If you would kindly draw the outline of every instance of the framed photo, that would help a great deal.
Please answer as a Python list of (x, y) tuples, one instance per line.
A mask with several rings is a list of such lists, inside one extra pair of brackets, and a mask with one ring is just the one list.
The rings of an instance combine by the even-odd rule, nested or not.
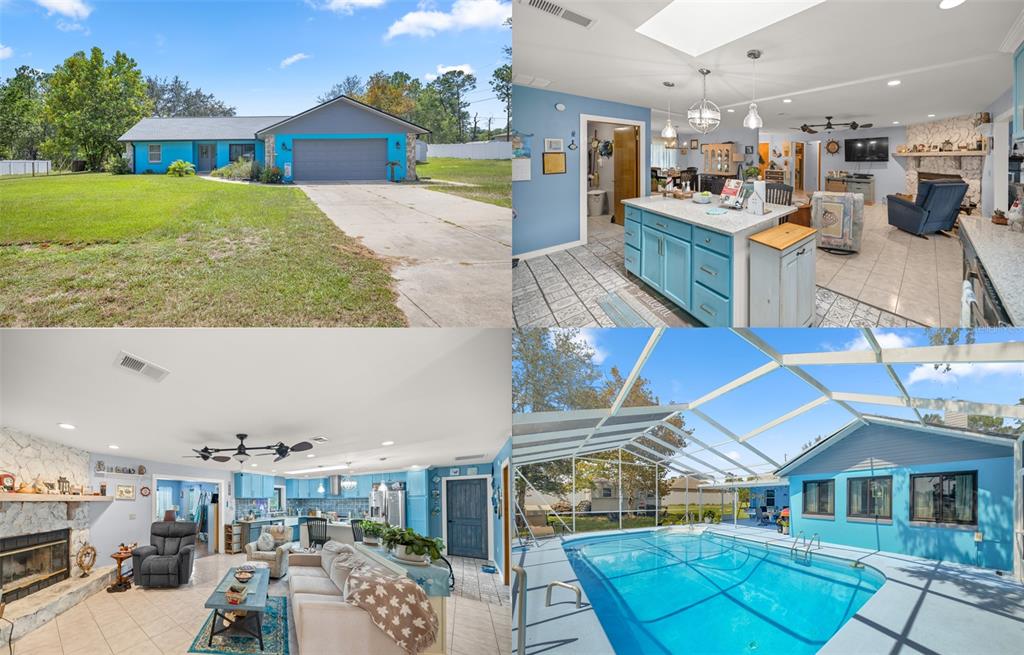
[(745, 155), (750, 155), (754, 154), (754, 147), (750, 145), (748, 145), (744, 147), (744, 151)]
[(545, 152), (543, 155), (543, 174), (562, 174), (566, 173), (566, 157), (564, 152)]
[(689, 146), (691, 150), (695, 150), (699, 149), (699, 139), (691, 139), (690, 142)]
[(564, 151), (564, 144), (563, 139), (557, 138), (544, 138), (544, 152), (560, 152)]
[(117, 484), (115, 494), (115, 499), (120, 500), (135, 500), (135, 484)]

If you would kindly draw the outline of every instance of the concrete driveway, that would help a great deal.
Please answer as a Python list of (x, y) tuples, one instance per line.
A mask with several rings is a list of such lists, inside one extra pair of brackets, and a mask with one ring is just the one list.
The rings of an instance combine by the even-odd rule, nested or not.
[(414, 327), (512, 327), (511, 296), (512, 282), (511, 259), (511, 210), (412, 185), (360, 183), (304, 183), (298, 185), (338, 227), (393, 263), (393, 276), (397, 279), (398, 304)]

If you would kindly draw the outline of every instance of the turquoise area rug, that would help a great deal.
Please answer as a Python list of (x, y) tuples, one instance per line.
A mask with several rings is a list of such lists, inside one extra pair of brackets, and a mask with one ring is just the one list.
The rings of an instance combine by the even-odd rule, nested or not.
[[(207, 646), (212, 626), (214, 615), (212, 609), (210, 615), (194, 640), (189, 652), (217, 655), (231, 655), (261, 653), (257, 639), (236, 631), (219, 634), (213, 638), (213, 647)], [(262, 617), (262, 629), (264, 645), (263, 655), (289, 655), (287, 598), (282, 596), (269, 596), (267, 600), (267, 608)]]

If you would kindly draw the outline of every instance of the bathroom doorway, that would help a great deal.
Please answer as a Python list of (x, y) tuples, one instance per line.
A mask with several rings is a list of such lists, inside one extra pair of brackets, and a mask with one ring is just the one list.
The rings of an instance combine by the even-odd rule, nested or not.
[(624, 207), (621, 200), (635, 198), (641, 196), (640, 145), (640, 126), (604, 121), (588, 121), (586, 129), (587, 160), (586, 213), (588, 219), (624, 225)]

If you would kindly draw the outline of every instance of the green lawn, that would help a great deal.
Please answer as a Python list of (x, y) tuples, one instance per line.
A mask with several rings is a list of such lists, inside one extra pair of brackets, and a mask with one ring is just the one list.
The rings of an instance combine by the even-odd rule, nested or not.
[(0, 180), (0, 324), (29, 326), (405, 326), (405, 315), (397, 308), (388, 264), (339, 230), (299, 189), (229, 184), (194, 177), (87, 175)]
[[(432, 158), (427, 163), (416, 165), (417, 174), (420, 178), (429, 177), (427, 187), (433, 190), (451, 194), (503, 207), (511, 207), (511, 160), (476, 160), (449, 158)], [(450, 185), (433, 181), (457, 182), (473, 186)]]

